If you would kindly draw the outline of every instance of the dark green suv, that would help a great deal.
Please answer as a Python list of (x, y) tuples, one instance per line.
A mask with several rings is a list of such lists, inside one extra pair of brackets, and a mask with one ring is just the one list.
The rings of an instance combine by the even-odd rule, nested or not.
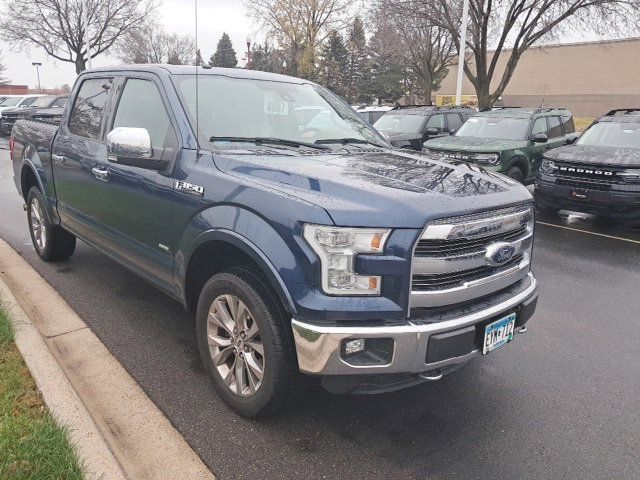
[(577, 137), (571, 113), (565, 109), (539, 108), (504, 108), (478, 113), (468, 119), (453, 136), (433, 139), (424, 143), (423, 150), (443, 158), (471, 162), (482, 166), (489, 170), (502, 173), (522, 183), (532, 182), (536, 176), (544, 152), (552, 148), (573, 143)]

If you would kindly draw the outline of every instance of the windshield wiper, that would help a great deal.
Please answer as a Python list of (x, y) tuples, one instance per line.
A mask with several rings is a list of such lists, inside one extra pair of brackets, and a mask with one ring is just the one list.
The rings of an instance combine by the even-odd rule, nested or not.
[(297, 141), (270, 137), (237, 137), (213, 136), (208, 140), (211, 142), (228, 142), (249, 143), (253, 143), (257, 145), (266, 144), (291, 146), (294, 147), (306, 147), (324, 150), (328, 149), (328, 147), (311, 143)]
[(362, 139), (354, 138), (337, 138), (335, 139), (320, 139), (315, 141), (315, 145), (321, 144), (319, 145), (326, 144), (339, 143), (344, 145), (349, 144), (368, 144), (376, 146), (382, 148), (381, 146), (373, 142)]

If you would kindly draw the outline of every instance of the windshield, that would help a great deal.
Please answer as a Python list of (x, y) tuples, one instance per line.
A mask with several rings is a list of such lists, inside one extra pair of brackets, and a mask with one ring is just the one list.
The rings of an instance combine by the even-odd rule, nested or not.
[(267, 138), (312, 144), (319, 141), (350, 138), (372, 143), (383, 147), (387, 146), (383, 139), (372, 129), (349, 107), (328, 91), (314, 85), (250, 79), (231, 78), (217, 75), (199, 75), (198, 80), (198, 95), (196, 96), (196, 75), (183, 75), (173, 77), (194, 125), (197, 111), (198, 136), (200, 145), (213, 144), (218, 148), (223, 144), (225, 148), (247, 148), (241, 143), (236, 146), (223, 139), (216, 140), (211, 137), (246, 138)]
[(55, 97), (46, 96), (44, 97), (40, 97), (33, 101), (30, 106), (35, 107), (45, 107), (49, 106), (49, 105)]
[(10, 107), (15, 106), (21, 101), (23, 97), (7, 97), (1, 104), (0, 102), (0, 107)]
[(420, 115), (401, 114), (393, 113), (386, 113), (375, 122), (374, 126), (377, 130), (404, 133), (418, 133), (422, 131), (427, 118), (426, 116)]
[(529, 119), (517, 118), (482, 116), (475, 116), (469, 118), (458, 130), (455, 134), (456, 137), (475, 137), (495, 139), (514, 140), (524, 140), (527, 134), (530, 121)]
[(597, 146), (605, 146), (621, 148), (640, 148), (640, 123), (616, 123), (605, 122), (601, 123), (597, 123), (593, 125), (583, 133), (576, 143), (580, 145)]

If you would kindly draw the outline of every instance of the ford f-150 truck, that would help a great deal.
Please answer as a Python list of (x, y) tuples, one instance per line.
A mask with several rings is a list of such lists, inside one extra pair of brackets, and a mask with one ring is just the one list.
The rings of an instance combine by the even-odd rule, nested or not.
[(530, 270), (534, 224), (532, 198), (524, 186), (474, 165), (445, 162), (423, 153), (395, 150), (336, 95), (308, 81), (250, 70), (141, 65), (86, 71), (77, 78), (59, 126), (26, 119), (16, 122), (10, 144), (16, 187), (25, 200), (29, 228), (37, 254), (47, 262), (71, 257), (78, 237), (144, 278), (195, 312), (198, 342), (204, 366), (220, 396), (238, 413), (249, 417), (275, 409), (292, 396), (299, 373), (321, 377), (324, 388), (337, 393), (383, 392), (440, 378), (469, 360), (510, 342), (532, 316), (537, 302), (537, 283)]

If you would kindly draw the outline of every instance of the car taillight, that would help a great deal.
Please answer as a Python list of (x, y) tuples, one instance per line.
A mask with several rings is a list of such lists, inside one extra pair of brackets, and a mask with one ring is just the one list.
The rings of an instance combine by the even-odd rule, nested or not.
[(9, 140), (9, 144), (10, 158), (13, 163), (14, 153), (14, 147), (15, 143), (14, 138), (13, 136), (10, 136)]

